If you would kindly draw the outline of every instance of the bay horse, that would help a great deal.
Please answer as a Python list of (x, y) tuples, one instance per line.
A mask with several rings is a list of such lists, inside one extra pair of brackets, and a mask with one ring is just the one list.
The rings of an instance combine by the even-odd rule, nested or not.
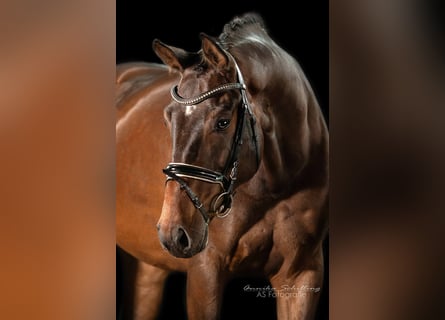
[(254, 13), (247, 13), (227, 23), (218, 38), (201, 33), (201, 49), (194, 53), (153, 40), (153, 50), (163, 63), (128, 62), (117, 65), (116, 88), (117, 121), (116, 126), (116, 228), (117, 246), (137, 262), (137, 272), (125, 295), (131, 295), (134, 303), (126, 306), (124, 319), (156, 319), (162, 299), (164, 283), (171, 272), (182, 272), (187, 275), (186, 304), (188, 319), (219, 319), (225, 286), (231, 279), (244, 275), (263, 277), (270, 281), (272, 294), (276, 297), (278, 319), (314, 319), (322, 286), (324, 265), (322, 244), (328, 232), (328, 129), (313, 89), (298, 62), (269, 36), (262, 17)]

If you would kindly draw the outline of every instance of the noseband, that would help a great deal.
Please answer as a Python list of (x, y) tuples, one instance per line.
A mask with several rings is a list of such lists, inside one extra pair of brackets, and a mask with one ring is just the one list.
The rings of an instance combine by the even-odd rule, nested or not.
[[(227, 216), (230, 212), (234, 194), (234, 184), (237, 178), (238, 166), (239, 162), (238, 157), (242, 141), (242, 137), (245, 124), (245, 117), (246, 113), (249, 115), (251, 136), (255, 147), (256, 154), (257, 166), (259, 165), (259, 155), (257, 137), (255, 127), (256, 121), (248, 101), (246, 91), (246, 86), (239, 68), (235, 60), (231, 55), (227, 53), (234, 62), (237, 74), (238, 82), (224, 84), (190, 99), (185, 99), (178, 94), (178, 87), (174, 86), (171, 90), (171, 97), (178, 103), (184, 105), (194, 105), (200, 103), (213, 96), (222, 92), (233, 90), (240, 90), (242, 97), (242, 102), (238, 108), (238, 115), (236, 127), (229, 158), (226, 162), (223, 172), (216, 171), (202, 167), (183, 163), (170, 163), (162, 170), (167, 176), (167, 182), (174, 179), (186, 193), (196, 208), (201, 214), (206, 224), (208, 225), (212, 217), (216, 216), (221, 218)], [(182, 178), (189, 178), (202, 181), (208, 183), (220, 185), (222, 192), (213, 199), (211, 206), (211, 211), (207, 212), (199, 198)]]

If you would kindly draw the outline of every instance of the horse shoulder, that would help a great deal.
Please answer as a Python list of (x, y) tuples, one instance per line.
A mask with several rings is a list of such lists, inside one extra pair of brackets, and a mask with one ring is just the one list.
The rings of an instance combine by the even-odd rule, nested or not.
[(148, 98), (153, 90), (165, 86), (169, 87), (161, 93), (166, 97), (168, 97), (169, 88), (179, 78), (179, 74), (170, 70), (169, 68), (164, 65), (154, 63), (136, 62), (129, 63), (118, 64), (116, 68), (116, 88), (115, 103), (117, 110), (117, 121), (127, 114), (127, 112), (136, 106), (138, 101), (142, 98)]

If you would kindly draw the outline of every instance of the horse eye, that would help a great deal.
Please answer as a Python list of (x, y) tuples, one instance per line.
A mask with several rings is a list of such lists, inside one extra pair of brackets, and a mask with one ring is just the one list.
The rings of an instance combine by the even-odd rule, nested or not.
[(227, 128), (230, 124), (230, 119), (222, 119), (218, 120), (218, 121), (216, 125), (216, 128), (219, 130), (223, 130)]

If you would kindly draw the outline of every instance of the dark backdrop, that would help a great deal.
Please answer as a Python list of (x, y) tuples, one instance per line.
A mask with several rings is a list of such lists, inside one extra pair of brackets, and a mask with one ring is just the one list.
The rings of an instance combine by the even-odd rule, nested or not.
[[(298, 60), (312, 85), (327, 121), (329, 113), (328, 104), (328, 52), (329, 48), (328, 29), (328, 1), (271, 1), (260, 4), (255, 1), (210, 1), (206, 2), (186, 1), (177, 2), (169, 1), (160, 1), (156, 3), (148, 1), (130, 1), (116, 0), (116, 62), (138, 61), (161, 62), (153, 52), (151, 46), (153, 39), (158, 38), (165, 43), (191, 51), (200, 50), (199, 32), (204, 32), (212, 36), (218, 36), (222, 31), (223, 26), (235, 16), (250, 11), (254, 11), (262, 15), (269, 33), (274, 40)], [(267, 282), (256, 279), (240, 279), (230, 284), (226, 291), (223, 307), (223, 319), (266, 319), (275, 319), (275, 301), (271, 299), (261, 299), (243, 291), (243, 287), (248, 284), (252, 287), (266, 286)], [(185, 319), (185, 277), (181, 274), (173, 274), (168, 281), (160, 320), (169, 319)], [(328, 319), (328, 239), (325, 244), (326, 267), (324, 288), (321, 297), (317, 320)], [(119, 274), (120, 270), (118, 265), (118, 289), (118, 301), (120, 292)]]

